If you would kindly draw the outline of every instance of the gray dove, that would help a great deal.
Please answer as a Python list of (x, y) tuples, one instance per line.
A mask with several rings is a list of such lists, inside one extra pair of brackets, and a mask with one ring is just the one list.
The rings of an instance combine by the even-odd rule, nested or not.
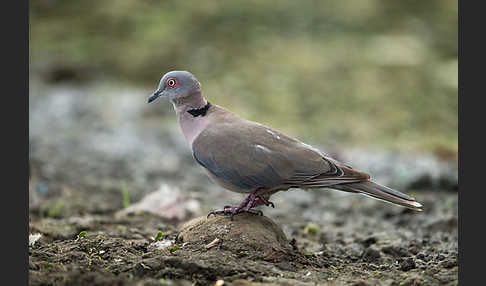
[(285, 191), (292, 188), (311, 189), (329, 189), (362, 194), (421, 212), (422, 205), (406, 194), (371, 181), (369, 175), (353, 168), (334, 159), (315, 148), (281, 132), (259, 123), (247, 120), (216, 104), (212, 104), (204, 98), (201, 85), (194, 75), (186, 71), (170, 71), (163, 76), (156, 90), (148, 99), (148, 104), (159, 97), (166, 97), (172, 102), (182, 131), (195, 159), (206, 171), (209, 177), (226, 189), (248, 195), (238, 206), (226, 206), (221, 210), (211, 211), (208, 216), (212, 214), (228, 214), (232, 216), (244, 212), (262, 215), (262, 211), (252, 209), (259, 205), (274, 206), (269, 200), (271, 195), (279, 191)]

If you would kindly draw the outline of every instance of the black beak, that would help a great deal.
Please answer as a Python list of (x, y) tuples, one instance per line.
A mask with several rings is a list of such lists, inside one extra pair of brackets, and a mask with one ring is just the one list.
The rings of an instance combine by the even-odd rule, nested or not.
[(150, 103), (156, 99), (161, 95), (162, 91), (162, 90), (159, 89), (155, 91), (148, 99), (148, 103)]

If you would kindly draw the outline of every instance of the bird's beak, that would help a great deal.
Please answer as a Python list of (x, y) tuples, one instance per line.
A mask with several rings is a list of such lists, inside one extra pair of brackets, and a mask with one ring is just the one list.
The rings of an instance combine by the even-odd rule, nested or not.
[(148, 99), (148, 103), (150, 103), (156, 99), (161, 95), (162, 91), (163, 90), (157, 89)]

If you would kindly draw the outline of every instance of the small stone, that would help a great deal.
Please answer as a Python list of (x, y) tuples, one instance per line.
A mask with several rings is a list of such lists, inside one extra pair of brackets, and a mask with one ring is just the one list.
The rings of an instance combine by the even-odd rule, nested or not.
[(149, 245), (149, 248), (161, 249), (165, 249), (172, 246), (174, 242), (170, 240), (159, 240), (154, 242)]
[(414, 255), (417, 255), (420, 251), (420, 247), (416, 245), (412, 245), (414, 246), (409, 247), (408, 251)]
[(415, 262), (412, 258), (408, 258), (403, 260), (399, 263), (400, 265), (400, 269), (403, 271), (408, 271), (412, 269), (416, 268), (416, 266)]
[(29, 246), (34, 246), (34, 244), (43, 236), (39, 233), (35, 233), (37, 234), (29, 234)]
[(367, 261), (371, 262), (375, 262), (379, 260), (381, 256), (380, 252), (378, 250), (371, 248), (367, 248), (363, 253), (362, 258)]
[(457, 260), (455, 259), (447, 259), (445, 260), (440, 262), (440, 266), (441, 266), (448, 269), (452, 268), (458, 265)]
[(383, 253), (391, 255), (395, 257), (407, 257), (411, 256), (407, 249), (404, 248), (399, 246), (386, 246), (381, 249)]
[(369, 246), (376, 243), (377, 241), (378, 240), (374, 237), (372, 236), (370, 237), (369, 237), (363, 241), (363, 245), (366, 247), (370, 247)]

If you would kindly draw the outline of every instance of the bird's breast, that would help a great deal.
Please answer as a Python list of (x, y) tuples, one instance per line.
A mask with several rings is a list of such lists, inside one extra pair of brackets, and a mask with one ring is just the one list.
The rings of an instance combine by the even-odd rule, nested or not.
[(208, 126), (209, 122), (207, 116), (201, 117), (194, 117), (186, 112), (178, 116), (181, 129), (186, 141), (191, 149), (192, 151), (192, 145), (194, 141), (201, 132)]

